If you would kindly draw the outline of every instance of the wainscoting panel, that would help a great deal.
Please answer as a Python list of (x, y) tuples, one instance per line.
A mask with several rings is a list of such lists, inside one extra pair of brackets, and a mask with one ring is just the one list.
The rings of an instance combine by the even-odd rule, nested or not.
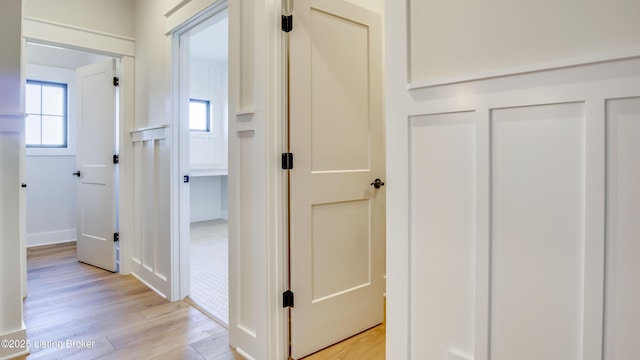
[(640, 283), (637, 276), (640, 272), (640, 108), (640, 97), (608, 100), (606, 108), (607, 134), (607, 252), (605, 329), (604, 360), (640, 359), (640, 348), (638, 344), (638, 334), (640, 334)]
[(237, 255), (234, 261), (229, 261), (237, 267), (234, 272), (239, 278), (235, 281), (230, 281), (230, 291), (236, 291), (236, 295), (230, 298), (239, 301), (235, 306), (237, 313), (237, 319), (230, 319), (230, 324), (236, 324), (245, 336), (256, 337), (257, 327), (257, 315), (254, 301), (257, 294), (262, 293), (259, 288), (259, 279), (255, 276), (262, 272), (254, 267), (260, 263), (258, 259), (260, 252), (253, 240), (260, 238), (255, 232), (255, 227), (249, 226), (260, 216), (254, 212), (259, 211), (252, 205), (257, 193), (255, 178), (255, 132), (251, 131), (239, 132), (237, 142), (240, 164), (239, 173), (237, 178), (241, 180), (237, 193), (239, 206), (236, 208), (244, 210), (236, 212), (239, 219), (237, 228), (229, 231), (236, 231), (235, 242), (229, 245), (237, 249), (229, 253)]
[(572, 103), (492, 110), (492, 142), (491, 200), (492, 206), (491, 273), (491, 360), (581, 359), (585, 236), (585, 118), (584, 103)]
[(450, 359), (467, 359), (463, 354), (472, 354), (474, 346), (474, 287), (476, 172), (476, 140), (474, 111), (442, 114), (412, 116), (409, 121), (410, 187), (411, 198), (410, 207), (412, 216), (410, 220), (409, 266), (411, 274), (417, 274), (409, 279), (412, 291), (409, 302), (412, 316), (410, 322), (410, 339), (412, 359), (442, 359), (448, 352)]
[(168, 214), (159, 213), (159, 209), (170, 209), (169, 205), (164, 206), (162, 202), (168, 201), (169, 195), (161, 193), (159, 189), (165, 188), (162, 182), (168, 182), (168, 165), (164, 165), (163, 159), (168, 159), (167, 148), (165, 137), (166, 127), (139, 129), (132, 132), (133, 148), (135, 163), (135, 188), (134, 211), (136, 220), (134, 228), (134, 241), (132, 257), (132, 273), (138, 278), (164, 297), (170, 298), (171, 294), (170, 273), (170, 248), (162, 245), (169, 243), (170, 232)]

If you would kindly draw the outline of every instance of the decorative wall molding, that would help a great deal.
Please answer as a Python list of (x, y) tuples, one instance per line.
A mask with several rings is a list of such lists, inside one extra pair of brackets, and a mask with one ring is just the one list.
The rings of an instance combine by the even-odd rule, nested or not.
[(25, 16), (23, 20), (23, 37), (29, 41), (40, 42), (55, 45), (61, 44), (86, 49), (94, 50), (103, 53), (117, 55), (135, 56), (135, 39), (119, 35), (56, 22), (34, 17)]
[(610, 62), (640, 58), (640, 48), (622, 53), (614, 54), (600, 54), (586, 57), (566, 59), (540, 64), (535, 64), (487, 72), (481, 73), (470, 74), (429, 82), (413, 82), (409, 75), (409, 81), (407, 85), (407, 90), (415, 90), (476, 81), (493, 79), (546, 71), (563, 69)]
[(24, 126), (24, 120), (26, 116), (25, 114), (0, 114), (0, 133), (19, 133), (23, 132)]
[(239, 132), (251, 131), (255, 130), (255, 111), (247, 111), (241, 112), (236, 113), (236, 131)]
[(140, 128), (130, 131), (132, 142), (150, 141), (166, 139), (168, 136), (168, 131), (169, 125), (160, 125), (160, 126)]
[[(407, 90), (426, 88), (484, 80), (599, 63), (631, 59), (640, 57), (640, 49), (635, 30), (628, 17), (620, 16), (620, 12), (639, 9), (636, 4), (628, 3), (629, 7), (623, 9), (617, 0), (611, 2), (611, 13), (607, 16), (596, 13), (600, 8), (585, 9), (585, 13), (589, 11), (594, 12), (592, 18), (599, 18), (599, 24), (602, 28), (610, 30), (596, 35), (588, 33), (593, 27), (589, 27), (582, 17), (575, 18), (571, 24), (576, 28), (573, 35), (566, 35), (565, 40), (583, 46), (574, 51), (558, 52), (557, 45), (544, 43), (536, 40), (554, 38), (549, 32), (543, 32), (532, 37), (533, 42), (523, 49), (531, 47), (542, 54), (539, 60), (523, 60), (521, 56), (507, 60), (500, 69), (483, 71), (482, 67), (473, 69), (459, 67), (456, 75), (452, 76), (444, 69), (438, 69), (446, 73), (440, 78), (418, 78), (416, 69), (420, 64), (412, 56), (428, 47), (428, 52), (437, 56), (443, 49), (441, 44), (421, 36), (426, 29), (420, 27), (428, 22), (429, 17), (422, 17), (425, 4), (431, 8), (441, 10), (452, 10), (435, 4), (435, 1), (428, 1), (405, 0), (401, 15), (403, 22), (403, 48)], [(473, 68), (475, 62), (490, 62), (492, 57), (499, 58), (510, 53), (501, 54), (499, 46), (492, 48), (476, 48), (474, 43), (467, 41), (473, 38), (456, 33), (455, 29), (451, 29), (438, 36), (448, 43), (455, 43), (457, 48), (463, 50), (453, 55), (464, 55), (465, 61)], [(491, 16), (504, 16), (507, 10), (499, 11), (499, 6), (510, 3), (497, 1), (482, 7), (472, 17), (467, 13), (437, 15), (453, 17), (453, 27), (457, 26), (456, 21), (471, 21), (466, 26), (472, 29), (478, 18), (491, 22), (496, 20)], [(542, 16), (540, 11), (544, 9), (558, 13), (544, 13), (552, 19), (562, 16), (576, 15), (550, 5), (553, 0), (542, 0), (531, 6), (534, 13), (511, 12), (511, 21), (526, 20)], [(480, 35), (494, 39), (494, 35), (503, 33), (487, 27), (487, 30), (479, 28)], [(420, 49), (411, 47), (413, 37), (420, 40)], [(611, 42), (615, 42), (617, 47), (609, 47)], [(558, 22), (549, 24), (553, 28)], [(465, 7), (465, 0), (460, 3)], [(558, 32), (563, 28), (555, 28)], [(454, 39), (462, 39), (459, 43)]]

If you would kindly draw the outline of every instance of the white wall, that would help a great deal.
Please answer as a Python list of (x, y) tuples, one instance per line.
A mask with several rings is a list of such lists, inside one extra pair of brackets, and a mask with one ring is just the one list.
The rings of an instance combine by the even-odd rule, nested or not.
[[(27, 213), (27, 246), (32, 246), (69, 241), (74, 241), (76, 237), (76, 205), (75, 177), (71, 175), (76, 169), (75, 157), (76, 139), (76, 101), (75, 70), (41, 65), (27, 64), (27, 79), (33, 80), (48, 81), (67, 84), (68, 96), (68, 149), (27, 149), (26, 168), (27, 197), (26, 201)], [(27, 51), (31, 51), (34, 47), (28, 46)], [(28, 60), (33, 60), (32, 55), (28, 55)], [(86, 63), (87, 59), (83, 58), (81, 63)]]
[(432, 0), (406, 1), (411, 10), (407, 23), (413, 36), (409, 39), (409, 82), (414, 85), (447, 82), (481, 76), (492, 76), (521, 71), (528, 71), (570, 64), (575, 62), (628, 56), (633, 53), (638, 54), (637, 42), (640, 32), (636, 16), (640, 11), (640, 5), (637, 1), (617, 0), (608, 1), (590, 0), (575, 2), (560, 2), (553, 0), (525, 1), (495, 0), (483, 1), (465, 0), (456, 2)]
[(190, 161), (191, 173), (190, 202), (191, 206), (190, 217), (192, 222), (223, 218), (228, 218), (228, 210), (226, 201), (222, 201), (223, 193), (227, 192), (226, 182), (221, 181), (225, 175), (217, 176), (196, 176), (200, 173), (215, 170), (226, 174), (227, 170), (228, 128), (228, 63), (192, 57), (190, 65), (190, 76), (191, 98), (210, 101), (211, 132), (190, 132)]
[(190, 74), (191, 98), (210, 101), (211, 109), (211, 132), (190, 132), (190, 164), (192, 169), (226, 169), (228, 160), (227, 152), (228, 146), (228, 62), (219, 62), (191, 57)]
[(191, 222), (195, 222), (216, 219), (228, 219), (228, 210), (226, 201), (227, 197), (227, 176), (192, 176), (190, 180), (190, 214)]
[[(22, 41), (21, 35), (22, 0), (12, 0), (3, 2), (0, 18), (0, 44), (3, 50), (0, 54), (0, 197), (0, 272), (0, 333), (0, 340), (26, 341), (26, 334), (23, 322), (22, 299), (23, 287), (22, 278), (27, 274), (24, 270), (25, 256), (20, 232), (22, 219), (21, 206), (21, 187), (20, 151), (24, 126), (23, 104), (24, 76), (21, 70)], [(26, 354), (26, 346), (13, 348), (2, 346), (0, 350), (0, 358), (11, 358)]]
[[(640, 56), (618, 57), (620, 53), (633, 54), (640, 46), (638, 22), (629, 23), (629, 12), (639, 13), (636, 2), (585, 2), (579, 11), (556, 2), (492, 2), (462, 7), (438, 1), (412, 2), (409, 14), (405, 3), (386, 6), (387, 191), (387, 357), (401, 359), (466, 360), (546, 359), (551, 360), (603, 360), (619, 360), (640, 357), (640, 353), (627, 334), (637, 333), (640, 314), (636, 305), (640, 290), (632, 275), (638, 272), (636, 245), (640, 230), (628, 220), (637, 213), (640, 171), (629, 159), (637, 157), (640, 117)], [(550, 28), (560, 40), (575, 42), (577, 46), (558, 49), (554, 41), (534, 55), (504, 39), (513, 37), (535, 48), (548, 40)], [(574, 49), (587, 56), (603, 54), (612, 60), (586, 64), (581, 61), (556, 68)], [(517, 61), (550, 61), (550, 66), (531, 73), (510, 73)], [(489, 62), (500, 77), (469, 79), (469, 73)], [(586, 18), (611, 26), (609, 30), (584, 29)], [(440, 75), (467, 80), (453, 84), (440, 84)], [(501, 25), (508, 34), (493, 34)]]
[(33, 17), (50, 21), (112, 34), (128, 37), (134, 37), (133, 16), (133, 0), (95, 0), (91, 1), (77, 0), (57, 0), (54, 2), (47, 0), (27, 0), (24, 12), (25, 17)]

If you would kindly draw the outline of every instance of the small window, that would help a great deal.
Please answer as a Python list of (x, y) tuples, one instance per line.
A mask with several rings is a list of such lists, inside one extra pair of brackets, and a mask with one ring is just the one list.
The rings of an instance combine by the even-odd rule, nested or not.
[(190, 114), (189, 112), (190, 130), (195, 131), (210, 132), (210, 101), (206, 100), (190, 99)]
[(28, 80), (26, 88), (26, 111), (27, 115), (26, 124), (26, 143), (27, 147), (45, 148), (67, 148), (67, 84), (56, 83)]

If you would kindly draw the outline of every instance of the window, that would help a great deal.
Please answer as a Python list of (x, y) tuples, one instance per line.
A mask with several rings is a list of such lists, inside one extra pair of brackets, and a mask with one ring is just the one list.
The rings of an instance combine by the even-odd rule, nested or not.
[(190, 99), (190, 106), (189, 108), (190, 112), (189, 114), (190, 130), (195, 131), (210, 132), (210, 101), (206, 100)]
[(26, 124), (26, 141), (27, 147), (52, 148), (67, 148), (67, 84), (28, 80), (26, 88), (26, 111), (27, 115)]

